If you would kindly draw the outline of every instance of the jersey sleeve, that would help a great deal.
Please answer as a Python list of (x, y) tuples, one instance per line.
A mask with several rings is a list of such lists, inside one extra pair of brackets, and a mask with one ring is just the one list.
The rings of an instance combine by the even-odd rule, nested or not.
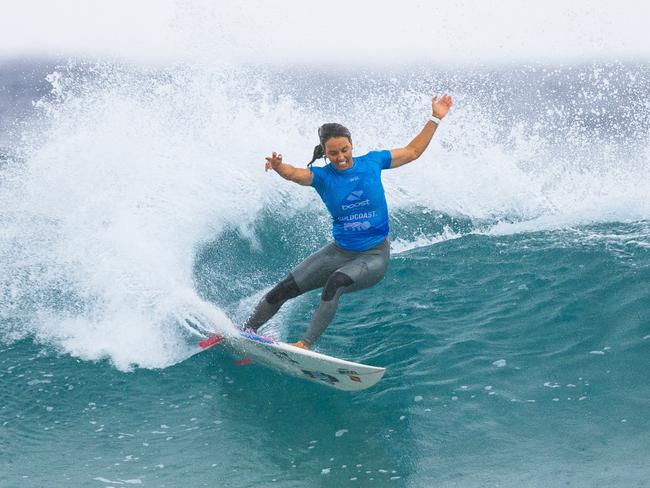
[(377, 163), (381, 170), (389, 169), (391, 165), (392, 161), (392, 156), (390, 150), (384, 150), (380, 151), (374, 151), (370, 153), (372, 156), (374, 161)]
[(312, 173), (313, 177), (312, 179), (311, 186), (314, 188), (320, 193), (323, 187), (325, 177), (324, 174), (324, 168), (311, 166), (310, 169)]

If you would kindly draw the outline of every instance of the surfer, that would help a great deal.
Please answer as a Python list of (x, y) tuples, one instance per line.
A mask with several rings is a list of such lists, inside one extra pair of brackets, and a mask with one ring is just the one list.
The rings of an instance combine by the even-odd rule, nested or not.
[[(418, 158), (428, 146), (438, 126), (452, 106), (452, 98), (447, 94), (432, 98), (432, 114), (416, 137), (406, 147), (373, 152), (354, 158), (351, 132), (339, 123), (326, 123), (317, 130), (320, 142), (315, 148), (312, 159), (306, 168), (295, 167), (283, 161), (282, 154), (274, 152), (266, 160), (265, 171), (273, 170), (286, 180), (315, 188), (332, 216), (333, 224), (333, 241), (303, 261), (263, 297), (244, 324), (244, 328), (256, 331), (274, 315), (286, 301), (314, 289), (323, 288), (319, 304), (302, 339), (292, 345), (308, 350), (333, 320), (341, 294), (368, 288), (379, 282), (387, 270), (390, 252), (388, 211), (381, 179), (381, 170), (397, 168)], [(327, 158), (330, 162), (323, 167), (311, 166), (315, 161), (322, 158)]]

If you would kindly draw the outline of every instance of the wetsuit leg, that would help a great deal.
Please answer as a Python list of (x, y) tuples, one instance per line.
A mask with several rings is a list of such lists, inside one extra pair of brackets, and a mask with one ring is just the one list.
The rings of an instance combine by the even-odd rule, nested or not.
[(291, 273), (295, 278), (302, 293), (325, 286), (328, 279), (337, 269), (354, 259), (353, 253), (344, 250), (333, 242), (328, 244), (315, 253), (310, 256), (297, 266)]
[(309, 345), (313, 344), (322, 334), (334, 317), (339, 301), (340, 296), (344, 293), (360, 290), (372, 286), (380, 281), (384, 276), (388, 266), (390, 250), (390, 244), (387, 240), (370, 250), (352, 254), (354, 258), (336, 270), (328, 279), (325, 285), (318, 308), (312, 317), (310, 324), (302, 340)]
[(306, 292), (324, 286), (328, 278), (334, 270), (349, 261), (349, 257), (338, 248), (334, 243), (330, 243), (303, 261), (286, 277), (270, 291), (266, 295), (257, 305), (251, 315), (242, 326), (246, 328), (256, 331), (265, 323), (276, 314), (283, 304), (288, 300)]
[(244, 324), (244, 328), (255, 331), (277, 313), (277, 312), (286, 301), (301, 294), (293, 276), (290, 274), (265, 295), (265, 296), (257, 305), (251, 315)]

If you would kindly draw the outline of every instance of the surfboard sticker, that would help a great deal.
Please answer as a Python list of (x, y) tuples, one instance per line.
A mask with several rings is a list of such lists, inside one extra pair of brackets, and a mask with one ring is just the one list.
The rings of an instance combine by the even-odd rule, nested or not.
[(219, 335), (215, 335), (209, 337), (203, 341), (199, 342), (199, 346), (203, 349), (207, 349), (208, 348), (216, 345), (220, 343), (224, 338), (224, 336)]

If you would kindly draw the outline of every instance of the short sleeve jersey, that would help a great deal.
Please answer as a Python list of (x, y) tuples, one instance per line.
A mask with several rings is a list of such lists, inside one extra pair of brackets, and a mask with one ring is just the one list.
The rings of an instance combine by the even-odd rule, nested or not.
[(363, 156), (354, 158), (352, 167), (345, 170), (338, 170), (330, 163), (323, 167), (312, 167), (313, 178), (311, 186), (315, 188), (332, 216), (333, 224), (333, 236), (337, 244), (344, 249), (352, 251), (365, 251), (379, 244), (388, 236), (389, 230), (388, 210), (381, 178), (381, 171), (390, 167), (392, 160), (390, 150), (370, 152)]

